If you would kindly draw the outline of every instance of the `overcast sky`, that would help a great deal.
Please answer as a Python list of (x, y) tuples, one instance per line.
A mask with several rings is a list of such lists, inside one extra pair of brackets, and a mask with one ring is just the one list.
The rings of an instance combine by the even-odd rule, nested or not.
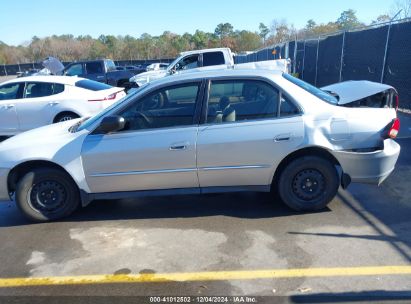
[(285, 19), (297, 28), (303, 28), (309, 19), (313, 19), (318, 23), (325, 23), (329, 21), (335, 21), (343, 11), (351, 8), (355, 10), (360, 21), (369, 23), (379, 15), (392, 11), (393, 0), (312, 0), (308, 1), (300, 0), (289, 1), (255, 0), (246, 1), (238, 0), (208, 0), (202, 1), (190, 0), (93, 0), (2, 0), (0, 14), (0, 40), (11, 45), (18, 45), (30, 40), (34, 36), (43, 37), (57, 34), (90, 35), (97, 38), (100, 34), (124, 35), (128, 34), (138, 38), (143, 33), (148, 33), (154, 36), (162, 34), (166, 30), (179, 34), (186, 32), (194, 33), (196, 29), (213, 33), (217, 24), (223, 22), (230, 22), (236, 29), (243, 30), (258, 31), (258, 26), (261, 21), (269, 26), (273, 19)]

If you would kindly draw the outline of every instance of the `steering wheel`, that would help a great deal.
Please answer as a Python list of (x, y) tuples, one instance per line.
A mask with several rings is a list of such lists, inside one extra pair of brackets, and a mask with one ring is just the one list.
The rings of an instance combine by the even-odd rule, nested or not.
[(143, 129), (150, 128), (152, 124), (152, 119), (151, 119), (144, 113), (140, 111), (137, 111), (135, 114), (133, 121), (133, 124), (137, 124), (135, 125), (139, 128), (132, 128), (135, 129)]
[(150, 97), (149, 98), (149, 99), (144, 101), (142, 105), (142, 107), (144, 110), (148, 110), (161, 109), (164, 105), (165, 98), (162, 92), (159, 93), (154, 95)]

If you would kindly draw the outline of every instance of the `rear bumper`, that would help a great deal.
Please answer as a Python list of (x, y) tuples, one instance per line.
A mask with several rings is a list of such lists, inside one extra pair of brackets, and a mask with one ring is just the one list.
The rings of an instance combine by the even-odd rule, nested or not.
[(376, 184), (379, 185), (389, 176), (394, 169), (400, 152), (400, 145), (391, 139), (384, 140), (384, 148), (385, 149), (371, 152), (360, 152), (338, 151), (333, 151), (332, 153), (341, 165), (343, 172), (351, 177), (352, 182)]
[(0, 168), (0, 201), (5, 200), (10, 200), (10, 196), (8, 191), (7, 180), (10, 169), (4, 168)]

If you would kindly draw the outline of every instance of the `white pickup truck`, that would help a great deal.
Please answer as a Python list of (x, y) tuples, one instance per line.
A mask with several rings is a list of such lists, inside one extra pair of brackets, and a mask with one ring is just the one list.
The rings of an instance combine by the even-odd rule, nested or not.
[(229, 48), (213, 48), (211, 49), (207, 49), (184, 52), (169, 65), (166, 70), (160, 70), (150, 71), (133, 76), (129, 79), (130, 83), (135, 83), (139, 87), (148, 82), (170, 75), (189, 72), (203, 71), (209, 69), (220, 69), (225, 68), (230, 69), (259, 69), (280, 70), (284, 72), (288, 72), (289, 61), (285, 59), (262, 61), (238, 64), (234, 64), (233, 54)]

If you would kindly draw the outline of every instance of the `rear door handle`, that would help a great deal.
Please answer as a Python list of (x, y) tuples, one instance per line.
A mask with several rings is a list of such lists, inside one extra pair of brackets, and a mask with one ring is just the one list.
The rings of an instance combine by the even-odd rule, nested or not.
[(282, 134), (278, 135), (274, 138), (274, 142), (276, 142), (289, 141), (291, 138), (292, 134), (290, 133), (285, 133), (287, 134)]
[(15, 107), (15, 105), (13, 104), (7, 104), (9, 105), (5, 105), (4, 108), (6, 109), (10, 109)]

